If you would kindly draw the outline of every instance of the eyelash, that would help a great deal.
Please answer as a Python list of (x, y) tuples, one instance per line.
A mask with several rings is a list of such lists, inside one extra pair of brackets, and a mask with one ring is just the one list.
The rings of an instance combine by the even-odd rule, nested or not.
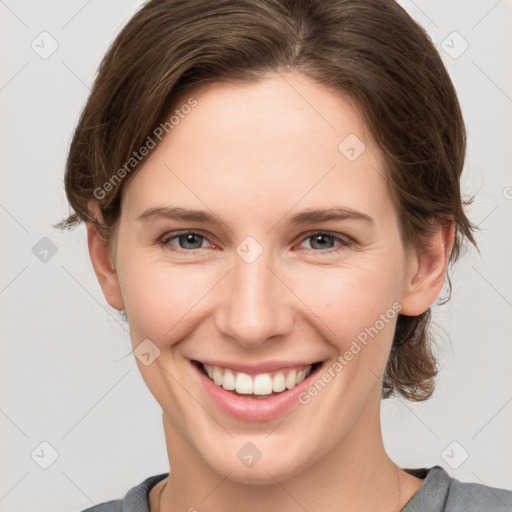
[[(190, 254), (205, 248), (189, 249), (176, 248), (174, 245), (170, 244), (170, 241), (178, 238), (181, 236), (190, 234), (197, 235), (208, 241), (208, 238), (200, 232), (189, 230), (167, 233), (158, 241), (158, 245), (163, 248), (167, 248), (176, 253), (180, 254)], [(317, 250), (311, 249), (311, 250), (320, 254), (330, 254), (339, 252), (352, 245), (353, 245), (353, 240), (348, 237), (341, 237), (335, 233), (327, 231), (317, 231), (309, 233), (305, 237), (301, 239), (301, 243), (309, 238), (320, 235), (326, 235), (340, 242), (338, 247), (325, 250)]]

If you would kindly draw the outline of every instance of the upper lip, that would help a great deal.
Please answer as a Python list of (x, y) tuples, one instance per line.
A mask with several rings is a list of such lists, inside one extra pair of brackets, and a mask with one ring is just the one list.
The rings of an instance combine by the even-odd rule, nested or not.
[(291, 368), (306, 366), (321, 362), (320, 360), (308, 361), (288, 361), (282, 360), (268, 361), (256, 364), (252, 364), (224, 361), (202, 360), (194, 360), (197, 362), (203, 364), (222, 367), (232, 369), (239, 372), (243, 372), (249, 374), (257, 374), (276, 371)]

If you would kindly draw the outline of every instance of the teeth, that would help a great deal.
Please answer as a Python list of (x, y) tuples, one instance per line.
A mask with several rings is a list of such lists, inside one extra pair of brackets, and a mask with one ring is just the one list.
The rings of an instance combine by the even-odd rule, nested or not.
[(218, 386), (230, 391), (234, 390), (238, 393), (242, 394), (269, 395), (273, 392), (279, 393), (287, 389), (292, 389), (306, 378), (311, 373), (312, 365), (295, 369), (254, 375), (252, 376), (242, 372), (235, 372), (231, 370), (209, 365), (203, 364), (203, 367), (212, 381)]
[[(253, 394), (253, 381), (251, 377), (247, 374), (243, 373), (238, 373), (236, 379), (236, 392), (243, 394)], [(267, 394), (265, 393), (258, 393), (261, 394)]]
[(296, 370), (292, 370), (287, 376), (285, 381), (285, 385), (287, 389), (291, 389), (294, 387), (298, 376), (297, 375)]

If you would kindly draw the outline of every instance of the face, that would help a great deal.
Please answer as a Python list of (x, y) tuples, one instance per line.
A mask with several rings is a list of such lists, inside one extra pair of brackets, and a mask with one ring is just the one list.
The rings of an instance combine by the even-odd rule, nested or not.
[[(239, 482), (273, 482), (269, 474), (281, 481), (301, 472), (344, 445), (376, 435), (382, 380), (399, 311), (408, 311), (411, 275), (417, 271), (402, 243), (395, 208), (383, 178), (382, 160), (352, 104), (303, 76), (274, 74), (257, 83), (242, 85), (216, 84), (192, 94), (198, 103), (181, 118), (124, 189), (116, 250), (115, 273), (119, 292), (104, 293), (111, 303), (126, 309), (134, 350), (146, 346), (146, 364), (136, 359), (143, 378), (163, 410), (164, 421), (180, 449), (210, 468)], [(240, 396), (212, 382), (194, 361), (222, 367), (214, 376), (230, 368)], [(281, 370), (286, 390), (261, 400), (246, 391), (236, 373), (245, 373), (262, 393), (269, 383), (282, 388)], [(290, 373), (313, 363), (312, 373), (296, 386)], [(203, 214), (183, 215), (187, 210), (199, 211)], [(262, 458), (251, 466), (250, 457), (258, 457)]]

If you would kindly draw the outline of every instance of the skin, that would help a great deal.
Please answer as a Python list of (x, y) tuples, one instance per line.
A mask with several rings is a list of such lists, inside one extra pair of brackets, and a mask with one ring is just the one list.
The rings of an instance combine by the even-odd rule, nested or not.
[[(350, 102), (300, 74), (269, 75), (261, 82), (243, 85), (216, 84), (193, 91), (199, 104), (168, 134), (124, 188), (118, 235), (112, 255), (92, 224), (87, 225), (90, 257), (106, 299), (113, 308), (127, 310), (133, 348), (149, 338), (161, 352), (149, 367), (136, 360), (146, 384), (161, 407), (171, 474), (150, 492), (150, 512), (186, 510), (211, 511), (248, 511), (392, 511), (401, 509), (423, 482), (400, 469), (386, 454), (381, 436), (380, 411), (382, 378), (391, 347), (397, 314), (308, 405), (298, 404), (290, 415), (266, 422), (244, 422), (225, 415), (214, 406), (192, 372), (188, 358), (256, 362), (272, 360), (327, 360), (330, 367), (364, 328), (372, 325), (398, 300), (405, 315), (420, 315), (434, 303), (442, 289), (455, 226), (440, 227), (428, 248), (417, 250), (404, 246), (400, 236), (397, 213), (383, 178), (382, 158)], [(208, 210), (224, 220), (221, 226), (165, 219), (142, 222), (136, 219), (146, 208), (169, 205)], [(336, 206), (349, 207), (373, 217), (373, 224), (353, 219), (295, 225), (288, 223), (289, 216), (305, 209)], [(355, 134), (367, 147), (355, 161), (349, 161), (337, 148), (348, 134)], [(264, 252), (249, 264), (235, 250), (248, 235), (257, 240)], [(235, 455), (249, 441), (264, 455), (249, 469)], [(163, 247), (157, 241), (186, 228), (200, 233), (192, 242), (175, 238)], [(320, 246), (311, 234), (328, 231), (355, 241), (347, 247), (328, 237)], [(90, 207), (101, 218), (93, 202)]]

